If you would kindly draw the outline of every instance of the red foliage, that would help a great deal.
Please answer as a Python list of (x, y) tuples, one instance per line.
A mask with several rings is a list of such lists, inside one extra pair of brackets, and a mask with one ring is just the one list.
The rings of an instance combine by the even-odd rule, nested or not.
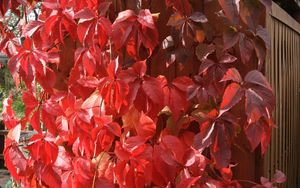
[[(235, 138), (243, 132), (249, 142), (249, 149), (254, 150), (260, 145), (262, 153), (266, 152), (274, 125), (271, 114), (275, 104), (272, 89), (261, 72), (266, 54), (270, 44), (266, 31), (260, 24), (259, 17), (270, 4), (270, 0), (229, 0), (201, 1), (203, 6), (215, 7), (214, 10), (202, 12), (188, 0), (167, 0), (163, 2), (172, 14), (166, 20), (168, 37), (162, 41), (157, 25), (166, 14), (151, 14), (149, 1), (140, 1), (141, 5), (133, 6), (135, 1), (129, 1), (128, 6), (136, 7), (136, 10), (127, 10), (120, 0), (111, 2), (96, 0), (44, 0), (37, 20), (19, 23), (20, 41), (2, 22), (0, 29), (2, 36), (0, 50), (10, 58), (8, 65), (17, 85), (22, 80), (27, 86), (22, 93), (25, 110), (25, 116), (19, 120), (12, 109), (12, 101), (11, 97), (3, 101), (4, 106), (2, 115), (6, 128), (10, 130), (5, 143), (4, 155), (7, 167), (16, 181), (25, 187), (128, 187), (241, 187), (240, 182), (233, 179), (231, 156), (231, 148), (236, 142)], [(174, 63), (179, 67), (187, 67), (186, 62), (191, 62), (200, 69), (195, 75), (179, 76), (173, 79), (165, 75), (151, 76), (149, 67), (158, 65), (169, 66)], [(6, 0), (1, 2), (1, 22), (10, 15), (5, 14), (9, 9), (17, 15), (23, 16), (16, 7), (22, 6), (28, 14), (36, 5), (38, 1)], [(264, 178), (254, 187), (272, 187), (274, 183), (283, 183), (287, 177), (278, 170), (271, 181)], [(35, 131), (28, 141), (20, 141), (21, 131), (29, 126)], [(71, 58), (63, 58), (61, 52), (71, 51)], [(60, 84), (66, 84), (64, 89), (56, 86)], [(71, 40), (73, 49), (68, 49)]]

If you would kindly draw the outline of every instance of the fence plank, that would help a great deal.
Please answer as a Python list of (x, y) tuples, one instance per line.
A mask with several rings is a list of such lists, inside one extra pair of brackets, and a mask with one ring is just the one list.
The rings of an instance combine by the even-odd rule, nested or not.
[(273, 2), (271, 14), (267, 15), (267, 27), (271, 37), (272, 44), (271, 51), (268, 58), (266, 66), (268, 70), (265, 73), (274, 89), (276, 97), (276, 108), (274, 113), (276, 122), (278, 128), (273, 130), (273, 133), (269, 150), (265, 158), (265, 175), (271, 177), (277, 168), (283, 171), (287, 174), (288, 178), (287, 182), (284, 187), (299, 187), (299, 183), (300, 175), (298, 174), (300, 167), (298, 160), (299, 154), (298, 148), (299, 146), (299, 141), (300, 107), (300, 97), (299, 93), (300, 79), (300, 43), (300, 25), (292, 18), (274, 3)]

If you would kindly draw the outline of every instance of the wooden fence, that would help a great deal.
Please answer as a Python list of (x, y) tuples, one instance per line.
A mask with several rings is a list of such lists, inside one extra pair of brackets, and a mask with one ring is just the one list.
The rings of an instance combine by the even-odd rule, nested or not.
[(276, 109), (274, 113), (277, 126), (273, 131), (270, 148), (266, 155), (264, 165), (265, 175), (270, 177), (275, 171), (276, 169), (280, 169), (287, 174), (288, 180), (284, 187), (295, 188), (300, 186), (300, 164), (299, 160), (300, 134), (300, 25), (277, 5), (273, 2), (271, 13), (267, 17), (267, 27), (269, 31), (272, 43), (269, 57), (266, 66), (266, 74), (269, 79), (272, 86), (273, 86), (276, 97)]

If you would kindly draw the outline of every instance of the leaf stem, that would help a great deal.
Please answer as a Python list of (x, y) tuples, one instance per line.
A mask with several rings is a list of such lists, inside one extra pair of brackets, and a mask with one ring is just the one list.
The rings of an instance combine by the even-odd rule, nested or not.
[(98, 168), (103, 156), (104, 156), (104, 152), (103, 152), (99, 155), (101, 155), (96, 167), (96, 169), (93, 177), (92, 188), (95, 188), (95, 183), (97, 174)]
[(255, 185), (260, 185), (257, 183), (252, 181), (246, 180), (238, 180), (236, 181), (248, 183)]
[[(48, 50), (47, 48), (47, 52), (48, 52), (56, 46), (62, 43), (62, 41), (58, 41), (60, 42), (55, 43), (51, 46), (50, 46)], [(68, 33), (64, 36), (63, 40), (64, 39), (65, 39), (69, 36), (71, 35)]]
[(110, 59), (112, 62), (113, 57), (112, 46), (111, 38), (109, 38), (109, 47)]
[(26, 5), (23, 6), (24, 10), (22, 11), (24, 11), (24, 15), (25, 23), (28, 24), (27, 16), (27, 12)]

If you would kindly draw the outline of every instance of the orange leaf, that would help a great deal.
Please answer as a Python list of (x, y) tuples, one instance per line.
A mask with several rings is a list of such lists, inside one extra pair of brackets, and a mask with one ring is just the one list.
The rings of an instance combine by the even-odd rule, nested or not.
[(195, 40), (200, 43), (202, 43), (205, 39), (205, 34), (203, 30), (197, 30), (195, 36)]

